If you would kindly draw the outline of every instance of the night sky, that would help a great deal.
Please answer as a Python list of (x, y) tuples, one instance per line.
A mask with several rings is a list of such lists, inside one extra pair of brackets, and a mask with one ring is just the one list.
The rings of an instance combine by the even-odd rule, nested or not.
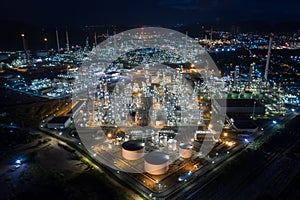
[(59, 26), (57, 25), (79, 26), (95, 24), (135, 25), (143, 24), (150, 25), (157, 25), (166, 24), (171, 25), (182, 24), (188, 24), (200, 22), (211, 23), (225, 22), (234, 23), (245, 20), (254, 20), (267, 21), (274, 23), (284, 21), (291, 21), (300, 22), (300, 0), (200, 0), (132, 0), (128, 1), (120, 0), (108, 0), (104, 1), (98, 0), (75, 0), (71, 1), (59, 0), (9, 0), (1, 3), (0, 19), (5, 20), (11, 20), (40, 25)]
[[(209, 29), (212, 25), (215, 30), (231, 31), (232, 24), (238, 26), (240, 32), (294, 32), (300, 29), (300, 0), (186, 0), (108, 0), (104, 1), (98, 0), (22, 0), (6, 0), (1, 3), (0, 10), (0, 51), (5, 50), (18, 50), (22, 49), (22, 43), (20, 39), (21, 34), (25, 34), (29, 49), (43, 49), (45, 45), (42, 41), (46, 36), (48, 39), (48, 48), (54, 48), (56, 44), (55, 39), (55, 28), (59, 29), (61, 34), (68, 28), (71, 41), (71, 45), (77, 44), (84, 45), (86, 36), (92, 37), (88, 31), (94, 34), (94, 30), (89, 30), (84, 27), (96, 27), (93, 25), (103, 25), (105, 30), (97, 30), (98, 33), (105, 33), (107, 29), (111, 35), (116, 26), (124, 28), (116, 30), (118, 31), (139, 26), (161, 26), (171, 28), (175, 26), (182, 27), (183, 32), (188, 30), (190, 34), (198, 32), (200, 26), (204, 26)], [(194, 30), (187, 29), (187, 27), (191, 28)]]

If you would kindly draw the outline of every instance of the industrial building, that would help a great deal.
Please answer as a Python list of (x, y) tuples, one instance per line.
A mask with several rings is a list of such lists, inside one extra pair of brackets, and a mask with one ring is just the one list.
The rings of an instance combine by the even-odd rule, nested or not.
[(47, 124), (47, 128), (52, 129), (64, 129), (69, 127), (71, 123), (71, 117), (66, 117), (68, 116), (64, 117), (64, 116), (62, 117), (55, 117), (48, 122)]

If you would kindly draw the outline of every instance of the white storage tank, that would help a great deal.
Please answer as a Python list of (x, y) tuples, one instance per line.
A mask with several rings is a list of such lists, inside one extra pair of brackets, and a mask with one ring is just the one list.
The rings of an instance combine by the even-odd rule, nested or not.
[(192, 154), (192, 145), (185, 143), (181, 143), (179, 146), (179, 153), (182, 158), (191, 158)]
[(160, 136), (160, 142), (163, 146), (167, 146), (168, 139), (167, 136)]
[(124, 142), (122, 145), (122, 155), (125, 159), (130, 160), (136, 160), (142, 158), (144, 155), (144, 143), (141, 142), (136, 140), (131, 140)]
[(147, 173), (154, 175), (159, 175), (164, 174), (168, 171), (169, 167), (169, 155), (166, 154), (162, 152), (154, 151), (149, 153), (144, 156), (145, 161), (144, 162), (144, 168)]
[(168, 145), (169, 149), (175, 151), (177, 147), (176, 148), (177, 144), (177, 140), (173, 139), (169, 139), (168, 141)]
[(152, 141), (157, 143), (158, 141), (159, 143), (159, 134), (157, 133), (153, 133), (152, 136)]

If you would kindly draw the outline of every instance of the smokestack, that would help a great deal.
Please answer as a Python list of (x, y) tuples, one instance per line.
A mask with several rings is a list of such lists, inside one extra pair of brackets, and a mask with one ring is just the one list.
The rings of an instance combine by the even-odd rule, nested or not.
[(25, 38), (25, 34), (21, 34), (23, 47), (25, 55), (25, 57), (26, 63), (29, 58), (28, 54), (27, 49)]
[(238, 81), (239, 67), (238, 65), (235, 66), (234, 77), (234, 86), (236, 86)]
[(265, 68), (265, 71), (264, 78), (267, 83), (268, 77), (269, 66), (271, 53), (272, 43), (272, 38), (274, 35), (275, 34), (271, 33), (269, 39), (268, 54), (267, 60)]
[(114, 47), (116, 50), (116, 41), (117, 43), (116, 38), (116, 31), (112, 32), (114, 33)]
[(69, 40), (68, 31), (66, 29), (66, 48), (69, 53), (70, 48), (69, 50)]
[(187, 59), (187, 55), (188, 43), (188, 33), (186, 30), (185, 41), (185, 54), (184, 52), (185, 59)]
[(254, 72), (255, 68), (254, 70), (255, 63), (252, 63), (249, 68), (249, 74), (248, 85), (249, 89), (252, 83)]
[(57, 48), (57, 52), (60, 53), (60, 48), (59, 41), (59, 37), (57, 27), (56, 30), (56, 34)]
[(95, 47), (96, 47), (98, 43), (97, 42), (97, 33), (95, 31), (94, 36)]
[(89, 47), (89, 37), (87, 35), (86, 39), (85, 44), (86, 42), (85, 47), (88, 51)]

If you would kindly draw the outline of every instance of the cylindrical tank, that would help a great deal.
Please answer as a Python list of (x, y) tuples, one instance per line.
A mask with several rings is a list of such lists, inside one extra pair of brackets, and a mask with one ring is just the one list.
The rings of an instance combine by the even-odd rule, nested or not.
[(153, 142), (159, 142), (159, 134), (158, 133), (154, 133), (153, 135), (152, 133), (152, 138)]
[(173, 139), (171, 139), (168, 141), (169, 147), (168, 145), (169, 149), (170, 149), (174, 151), (176, 150), (177, 140)]
[(248, 91), (245, 91), (244, 94), (244, 98), (247, 99), (251, 99), (252, 97), (252, 92)]
[(156, 120), (155, 123), (156, 126), (161, 126), (165, 125), (165, 121), (163, 120)]
[(231, 96), (232, 99), (236, 99), (239, 98), (239, 94), (241, 94), (237, 91), (232, 91)]
[(192, 155), (192, 145), (184, 143), (181, 143), (179, 146), (179, 153), (182, 158), (190, 158)]
[(160, 143), (164, 146), (168, 145), (167, 144), (167, 136), (160, 136)]
[(136, 160), (142, 158), (144, 155), (144, 144), (142, 142), (135, 140), (131, 140), (124, 142), (122, 145), (122, 155), (125, 159), (130, 160)]
[(161, 152), (154, 151), (149, 153), (144, 156), (145, 161), (144, 162), (144, 168), (147, 173), (154, 175), (159, 175), (164, 174), (168, 171), (169, 167), (169, 162), (168, 164), (169, 159), (169, 155), (166, 154), (162, 152)]
[(129, 141), (129, 135), (125, 135), (125, 141)]
[(112, 149), (113, 145), (113, 142), (109, 142), (108, 144), (108, 148), (111, 149)]

